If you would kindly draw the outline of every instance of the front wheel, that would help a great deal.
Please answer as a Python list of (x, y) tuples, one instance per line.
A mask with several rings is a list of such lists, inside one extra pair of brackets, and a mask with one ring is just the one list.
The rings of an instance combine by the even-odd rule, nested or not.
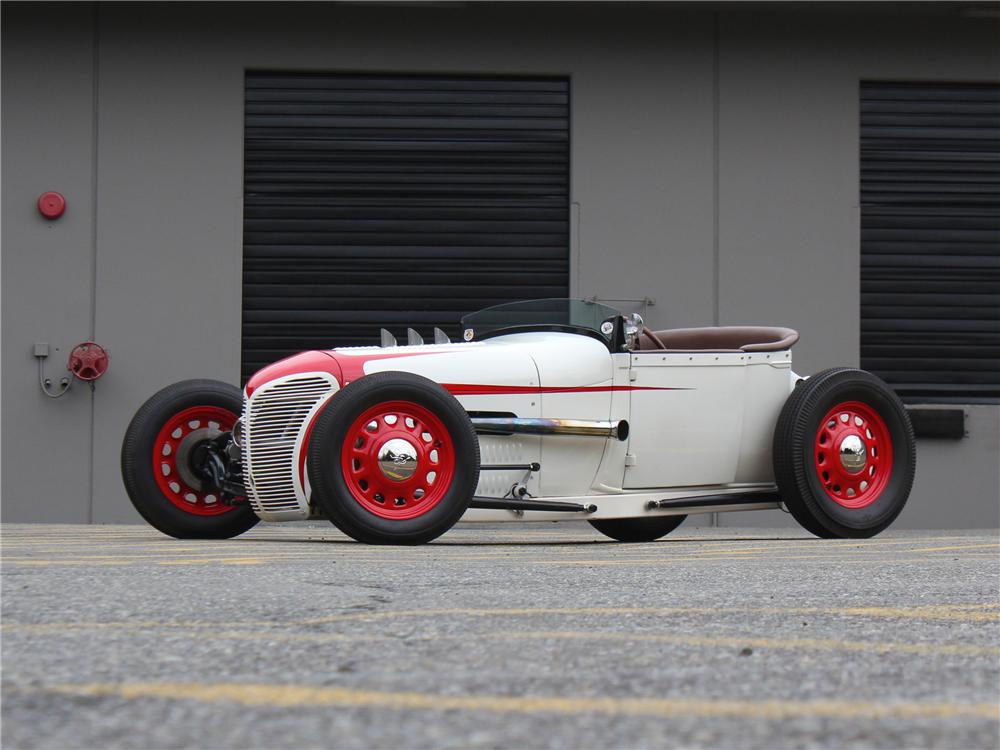
[(902, 402), (884, 382), (866, 371), (845, 368), (823, 371), (799, 383), (784, 405), (775, 430), (773, 452), (775, 477), (783, 503), (804, 528), (818, 536), (829, 538), (868, 538), (881, 532), (900, 514), (908, 498), (915, 474), (915, 442), (912, 427)]
[(358, 541), (373, 544), (420, 544), (436, 538), (451, 528), (466, 511), (479, 480), (479, 443), (467, 414), (457, 400), (441, 386), (421, 376), (400, 372), (381, 372), (351, 382), (326, 405), (314, 424), (308, 450), (308, 476), (314, 497), (336, 527)]
[(620, 542), (634, 543), (655, 541), (676, 529), (687, 518), (686, 514), (645, 518), (635, 518), (594, 520), (588, 521), (595, 529), (607, 536)]
[(235, 386), (212, 380), (187, 380), (168, 386), (152, 396), (137, 411), (126, 431), (121, 451), (121, 473), (126, 490), (135, 508), (148, 523), (167, 535), (183, 539), (222, 539), (240, 535), (259, 521), (243, 497), (240, 504), (227, 504), (221, 493), (213, 488), (198, 463), (198, 456), (206, 444), (232, 429), (242, 406), (241, 392)]

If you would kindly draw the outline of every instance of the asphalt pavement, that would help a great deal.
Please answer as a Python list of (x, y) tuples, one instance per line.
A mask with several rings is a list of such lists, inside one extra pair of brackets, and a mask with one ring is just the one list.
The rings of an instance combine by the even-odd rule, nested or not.
[(1000, 744), (1000, 541), (981, 532), (892, 532), (864, 541), (821, 541), (796, 530), (679, 529), (658, 543), (626, 545), (607, 540), (584, 524), (462, 526), (424, 547), (373, 547), (353, 543), (327, 524), (260, 525), (241, 538), (218, 542), (172, 540), (142, 526), (3, 525), (2, 530), (2, 748), (651, 748), (666, 747), (787, 748), (997, 748)]

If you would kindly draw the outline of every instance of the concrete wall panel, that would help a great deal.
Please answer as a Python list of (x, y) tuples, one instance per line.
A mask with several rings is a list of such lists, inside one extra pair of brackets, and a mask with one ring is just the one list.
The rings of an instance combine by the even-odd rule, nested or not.
[[(1000, 69), (995, 20), (964, 18), (958, 6), (900, 6), (902, 11), (837, 7), (802, 10), (725, 7), (527, 5), (363, 6), (340, 4), (106, 4), (99, 6), (5, 5), (3, 36), (3, 334), (7, 352), (3, 393), (4, 520), (136, 521), (118, 477), (118, 450), (127, 423), (142, 400), (169, 382), (195, 376), (237, 381), (240, 355), (243, 85), (245, 69), (557, 74), (572, 77), (572, 292), (581, 296), (656, 298), (646, 318), (652, 327), (721, 323), (779, 323), (801, 329), (795, 360), (800, 372), (857, 362), (859, 287), (857, 82), (863, 78), (990, 80)], [(996, 450), (996, 407), (982, 407), (969, 439), (931, 453), (902, 525), (995, 524), (996, 476), (987, 463)], [(90, 389), (80, 387), (53, 403), (38, 394), (30, 345), (37, 340), (68, 346), (91, 335), (112, 350), (112, 368), (94, 390), (92, 429)], [(50, 226), (34, 213), (33, 202), (42, 189), (64, 189), (71, 201), (67, 216)], [(935, 478), (950, 465), (961, 466), (954, 493), (963, 509), (955, 516), (931, 501), (941, 491)], [(726, 518), (726, 523), (775, 522), (769, 513)]]
[(236, 383), (239, 377), (241, 315), (243, 70), (221, 44), (226, 32), (217, 11), (197, 5), (178, 15), (166, 6), (112, 4), (101, 7), (101, 26), (98, 203), (97, 335), (115, 349), (115, 364), (97, 388), (95, 406), (95, 515), (102, 521), (138, 520), (126, 497), (117, 467), (121, 438), (132, 415), (145, 399), (171, 382), (202, 376)]
[[(91, 519), (91, 423), (92, 395), (88, 386), (78, 382), (59, 400), (47, 399), (40, 391), (32, 344), (45, 341), (52, 349), (43, 372), (57, 383), (63, 375), (69, 350), (92, 336), (93, 190), (93, 10), (85, 5), (34, 7), (4, 4), (2, 42), (2, 327), (4, 351), (2, 389), (2, 520), (86, 522)], [(35, 208), (38, 195), (48, 190), (58, 191), (68, 199), (65, 214), (54, 222), (44, 219)]]

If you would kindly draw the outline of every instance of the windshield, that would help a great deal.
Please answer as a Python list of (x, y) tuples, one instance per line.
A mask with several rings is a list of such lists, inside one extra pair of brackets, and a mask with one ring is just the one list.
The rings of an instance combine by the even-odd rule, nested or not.
[(622, 314), (616, 309), (600, 303), (581, 299), (556, 298), (514, 302), (493, 306), (465, 316), (461, 319), (465, 341), (487, 338), (502, 331), (512, 332), (517, 329), (560, 330), (570, 329), (595, 335), (609, 343), (614, 335), (616, 318)]

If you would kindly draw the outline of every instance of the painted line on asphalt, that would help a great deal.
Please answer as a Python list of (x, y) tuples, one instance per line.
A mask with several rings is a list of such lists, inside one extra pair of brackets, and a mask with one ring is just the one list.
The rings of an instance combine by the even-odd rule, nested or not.
[(596, 567), (633, 565), (638, 566), (665, 565), (678, 562), (693, 562), (706, 561), (710, 562), (746, 560), (756, 562), (767, 562), (781, 560), (789, 560), (825, 563), (870, 565), (883, 562), (889, 564), (902, 564), (915, 563), (919, 564), (938, 563), (945, 563), (986, 558), (997, 558), (992, 554), (966, 553), (955, 557), (948, 555), (941, 556), (905, 557), (880, 557), (846, 558), (842, 555), (782, 555), (708, 556), (664, 556), (660, 558), (619, 560), (590, 559), (586, 560), (534, 560), (534, 564), (562, 566), (583, 565)]
[(161, 542), (145, 544), (123, 543), (110, 544), (63, 542), (55, 544), (5, 544), (2, 551), (5, 557), (13, 555), (71, 553), (77, 555), (133, 555), (149, 553), (169, 554), (173, 552), (242, 554), (248, 549), (273, 552), (307, 554), (319, 556), (335, 553), (381, 557), (389, 556), (422, 559), (432, 555), (453, 558), (503, 555), (514, 558), (530, 558), (540, 553), (559, 556), (600, 555), (620, 559), (630, 559), (654, 556), (687, 555), (762, 555), (787, 551), (848, 555), (899, 554), (975, 549), (1000, 551), (1000, 542), (979, 542), (960, 545), (908, 548), (902, 545), (858, 545), (846, 543), (786, 544), (721, 546), (659, 543), (655, 546), (643, 544), (631, 545), (580, 543), (567, 544), (503, 546), (484, 544), (473, 549), (469, 546), (447, 547), (428, 545), (420, 547), (372, 547), (345, 540), (330, 542), (255, 542), (243, 540), (236, 541), (188, 544), (166, 543)]
[[(314, 618), (267, 621), (242, 621), (242, 626), (284, 628), (345, 622), (386, 620), (409, 618), (465, 617), (596, 616), (644, 615), (660, 617), (683, 615), (753, 615), (762, 616), (807, 615), (982, 622), (1000, 622), (1000, 614), (995, 603), (954, 603), (905, 607), (870, 606), (866, 607), (622, 607), (561, 608), (547, 607), (525, 608), (463, 608), (371, 611), (340, 614)], [(174, 622), (156, 620), (92, 622), (47, 622), (39, 623), (11, 622), (7, 620), (0, 627), (3, 632), (29, 631), (37, 633), (90, 629), (194, 628), (224, 628), (232, 626), (233, 621), (196, 621)]]
[[(668, 540), (646, 544), (623, 545), (595, 540), (583, 540), (577, 541), (555, 540), (550, 544), (511, 545), (502, 553), (512, 555), (532, 555), (539, 546), (553, 547), (547, 551), (569, 554), (593, 553), (595, 547), (605, 547), (609, 553), (619, 557), (640, 556), (670, 552), (695, 555), (714, 554), (744, 554), (806, 549), (825, 554), (832, 552), (863, 552), (882, 550), (886, 547), (922, 544), (934, 538), (923, 539), (887, 540), (874, 542), (853, 540), (766, 540), (774, 542), (766, 546), (755, 546), (699, 540), (697, 548), (681, 540)], [(402, 554), (425, 555), (428, 549), (438, 554), (475, 554), (464, 550), (468, 545), (449, 546), (432, 544), (421, 548), (385, 548), (378, 552), (369, 552), (367, 548), (344, 537), (321, 540), (298, 539), (280, 540), (251, 539), (246, 537), (224, 541), (188, 543), (180, 547), (164, 538), (137, 543), (97, 544), (94, 540), (74, 541), (59, 540), (45, 543), (5, 543), (6, 549), (58, 552), (68, 547), (96, 549), (126, 549), (130, 547), (167, 552), (172, 550), (191, 551), (234, 551), (250, 546), (268, 548), (275, 544), (294, 545), (316, 554), (326, 553), (332, 544), (353, 548), (352, 554)], [(959, 549), (1000, 549), (1000, 542), (992, 540), (970, 544), (897, 550), (901, 552), (929, 552)], [(485, 555), (490, 545), (487, 541), (479, 546)], [(758, 544), (762, 540), (746, 540)]]
[[(855, 540), (804, 540), (800, 539), (778, 540), (748, 540), (739, 543), (686, 540), (665, 540), (654, 543), (623, 545), (611, 541), (554, 539), (547, 544), (502, 545), (506, 554), (536, 554), (538, 547), (552, 547), (549, 551), (570, 554), (592, 553), (596, 547), (617, 555), (645, 555), (667, 551), (690, 553), (733, 553), (797, 549), (804, 549), (825, 552), (835, 550), (852, 552), (878, 550), (888, 547), (925, 544), (933, 539), (888, 540), (860, 544)], [(67, 548), (80, 549), (127, 549), (135, 546), (143, 549), (222, 550), (250, 546), (270, 547), (274, 545), (293, 546), (318, 552), (333, 546), (346, 546), (361, 550), (363, 546), (345, 537), (326, 539), (257, 539), (243, 537), (224, 541), (204, 541), (181, 543), (163, 538), (142, 541), (124, 540), (110, 544), (105, 540), (75, 540), (61, 539), (42, 542), (32, 541), (4, 542), (3, 549), (57, 551)], [(383, 548), (403, 553), (417, 554), (428, 549), (445, 554), (452, 552), (462, 554), (468, 546), (476, 546), (483, 551), (498, 546), (480, 538), (481, 544), (444, 545), (433, 544), (418, 548)], [(963, 545), (924, 548), (909, 551), (931, 551), (970, 548), (1000, 549), (1000, 541), (982, 539)], [(765, 546), (749, 546), (763, 541), (770, 542)]]
[(868, 550), (863, 552), (826, 550), (802, 551), (776, 549), (766, 552), (704, 552), (674, 550), (642, 554), (596, 556), (593, 551), (570, 553), (547, 550), (524, 554), (497, 552), (429, 554), (397, 553), (371, 553), (346, 549), (303, 550), (271, 547), (246, 546), (239, 548), (217, 549), (208, 548), (196, 551), (176, 551), (160, 549), (131, 549), (116, 553), (111, 550), (100, 550), (108, 554), (90, 554), (91, 550), (42, 550), (8, 551), (2, 558), (3, 562), (15, 563), (34, 560), (99, 561), (105, 560), (145, 562), (153, 558), (192, 559), (257, 556), (273, 559), (326, 560), (333, 559), (357, 562), (431, 564), (441, 562), (507, 561), (511, 563), (528, 564), (539, 562), (556, 565), (602, 564), (607, 565), (650, 564), (680, 562), (749, 560), (756, 564), (777, 560), (841, 560), (851, 563), (875, 563), (895, 561), (930, 562), (951, 559), (980, 559), (984, 557), (1000, 559), (998, 552), (970, 548), (936, 552), (924, 552), (905, 550)]
[(219, 557), (221, 558), (179, 559), (147, 559), (139, 561), (119, 560), (89, 560), (85, 559), (55, 560), (26, 560), (10, 561), (9, 564), (26, 567), (67, 566), (124, 567), (136, 567), (144, 565), (167, 566), (226, 565), (261, 565), (272, 563), (286, 562), (283, 558), (271, 557)]
[(931, 552), (946, 551), (968, 549), (981, 549), (985, 548), (1000, 551), (1000, 544), (994, 543), (990, 543), (988, 544), (973, 544), (950, 546), (945, 546), (924, 548), (909, 550), (912, 552)]
[(728, 607), (627, 607), (617, 608), (605, 607), (583, 608), (463, 608), (428, 610), (413, 610), (355, 613), (290, 621), (288, 625), (311, 625), (354, 620), (385, 619), (400, 617), (457, 616), (484, 617), (558, 615), (607, 615), (642, 614), (658, 616), (693, 614), (714, 615), (718, 614), (767, 615), (803, 614), (818, 615), (840, 615), (885, 618), (936, 619), (977, 621), (1000, 621), (1000, 612), (981, 612), (957, 608), (947, 605), (921, 605), (913, 607), (757, 607), (738, 608)]
[(729, 636), (692, 636), (669, 634), (606, 632), (597, 631), (529, 631), (492, 634), (490, 638), (538, 640), (554, 639), (660, 643), (683, 646), (742, 649), (747, 648), (766, 650), (798, 650), (839, 651), (884, 654), (899, 653), (924, 656), (943, 655), (982, 656), (1000, 656), (1000, 646), (984, 646), (954, 643), (947, 644), (849, 641), (826, 639), (777, 638)]
[[(147, 527), (113, 528), (83, 525), (55, 527), (48, 525), (21, 525), (17, 528), (5, 524), (0, 526), (0, 539), (4, 542), (60, 544), (72, 540), (139, 542), (145, 544), (167, 543), (174, 541)], [(829, 545), (849, 543), (858, 546), (874, 546), (942, 541), (960, 541), (971, 537), (967, 535), (941, 535), (910, 537), (899, 539), (889, 537), (864, 540), (824, 540), (798, 535), (782, 537), (756, 535), (736, 538), (731, 534), (715, 535), (707, 534), (703, 536), (673, 536), (656, 542), (630, 546), (634, 548), (685, 543), (712, 545), (763, 542), (806, 542), (810, 545)], [(510, 540), (516, 542), (521, 539), (532, 538), (531, 545), (538, 545), (535, 536), (551, 540), (551, 544), (600, 544), (615, 545), (611, 540), (585, 532), (575, 537), (565, 532), (540, 531), (512, 526), (512, 530), (478, 529), (471, 525), (457, 527), (431, 546), (438, 548), (472, 545), (483, 542)], [(225, 543), (306, 541), (351, 543), (348, 538), (331, 529), (329, 533), (324, 530), (291, 528), (287, 529), (270, 528), (266, 530), (252, 530)]]
[(547, 713), (563, 715), (599, 714), (629, 716), (738, 718), (772, 720), (800, 718), (875, 719), (981, 719), (995, 721), (1000, 719), (1000, 707), (991, 703), (835, 701), (688, 699), (592, 697), (584, 695), (574, 696), (444, 695), (424, 692), (404, 692), (288, 684), (256, 683), (144, 682), (140, 683), (94, 683), (54, 685), (43, 690), (57, 694), (135, 700), (144, 698), (191, 701), (210, 704), (233, 703), (246, 706), (370, 708), (417, 711), (466, 711), (506, 714), (526, 714)]
[[(147, 566), (250, 565), (309, 562), (317, 558), (268, 554), (262, 555), (233, 557), (169, 558), (158, 559), (148, 556), (138, 560), (105, 559), (99, 560), (82, 558), (44, 559), (22, 558), (3, 560), (3, 565), (23, 567), (76, 566), (136, 567)], [(587, 560), (577, 561), (533, 559), (529, 560), (508, 560), (513, 565), (536, 565), (605, 567), (622, 566), (661, 566), (675, 564), (705, 562), (732, 562), (741, 560), (754, 561), (762, 558), (748, 556), (742, 557), (668, 556), (660, 559), (642, 560)], [(766, 560), (792, 560), (825, 564), (832, 562), (843, 565), (852, 565), (928, 563), (927, 558), (881, 558), (847, 559), (837, 556), (769, 556)], [(995, 558), (992, 554), (965, 553), (961, 556), (947, 556), (930, 560), (936, 564), (945, 564)], [(397, 558), (371, 558), (351, 561), (367, 564), (398, 565), (402, 562), (414, 563), (414, 561)], [(472, 560), (450, 558), (422, 561), (429, 565), (453, 562), (490, 562), (503, 558), (485, 557)]]
[[(753, 636), (692, 636), (667, 633), (635, 633), (604, 631), (504, 631), (485, 634), (433, 634), (403, 637), (369, 634), (319, 633), (289, 633), (276, 630), (210, 629), (197, 625), (177, 624), (168, 628), (172, 636), (187, 637), (198, 639), (245, 640), (260, 640), (269, 642), (318, 644), (329, 643), (356, 643), (379, 642), (403, 645), (421, 642), (466, 641), (471, 637), (485, 637), (492, 641), (555, 640), (666, 644), (685, 647), (739, 650), (745, 648), (784, 651), (819, 651), (878, 654), (903, 654), (928, 657), (941, 656), (1000, 656), (1000, 646), (987, 646), (963, 643), (920, 643), (847, 641), (832, 639), (775, 638)], [(80, 633), (92, 637), (91, 632), (78, 628), (53, 631), (58, 635)], [(142, 628), (144, 635), (161, 627), (148, 625)]]

